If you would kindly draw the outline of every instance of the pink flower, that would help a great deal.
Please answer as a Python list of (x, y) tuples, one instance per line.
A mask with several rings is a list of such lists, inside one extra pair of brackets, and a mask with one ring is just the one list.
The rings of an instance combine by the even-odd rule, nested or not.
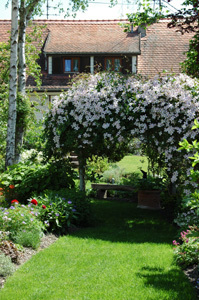
[(32, 204), (37, 205), (38, 205), (38, 203), (36, 199), (32, 199), (31, 202)]

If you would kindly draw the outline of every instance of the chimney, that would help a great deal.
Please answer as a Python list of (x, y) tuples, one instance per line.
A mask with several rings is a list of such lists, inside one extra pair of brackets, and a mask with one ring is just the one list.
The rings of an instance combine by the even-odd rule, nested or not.
[(146, 36), (146, 24), (144, 23), (138, 26), (138, 33), (142, 34), (141, 35), (141, 38)]

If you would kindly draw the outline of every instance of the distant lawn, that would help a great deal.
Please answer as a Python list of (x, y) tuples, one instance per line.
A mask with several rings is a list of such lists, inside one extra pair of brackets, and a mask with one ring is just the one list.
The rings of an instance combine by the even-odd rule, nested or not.
[[(147, 158), (142, 156), (128, 155), (129, 156), (125, 156), (121, 161), (116, 163), (120, 168), (124, 168), (125, 169), (127, 173), (137, 172), (141, 172), (140, 171), (139, 167), (140, 168), (145, 171), (147, 172), (148, 164)], [(143, 161), (145, 162), (142, 162)]]
[(0, 300), (116, 300), (196, 300), (196, 293), (182, 271), (174, 264), (173, 259), (172, 241), (176, 233), (174, 228), (164, 220), (163, 212), (137, 209), (134, 203), (106, 201), (102, 200), (92, 202), (93, 214), (95, 222), (93, 227), (81, 229), (70, 235), (62, 237), (47, 249), (40, 252), (19, 268), (13, 276), (9, 278), (0, 293)]

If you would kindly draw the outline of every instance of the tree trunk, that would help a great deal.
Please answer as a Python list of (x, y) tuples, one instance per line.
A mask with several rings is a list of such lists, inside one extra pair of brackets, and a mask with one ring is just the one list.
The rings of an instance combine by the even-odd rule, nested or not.
[(85, 172), (86, 160), (82, 158), (79, 158), (79, 170), (80, 184), (79, 189), (80, 187), (80, 191), (85, 191)]
[[(26, 63), (25, 52), (26, 32), (27, 23), (26, 18), (26, 12), (25, 1), (21, 0), (21, 5), (19, 11), (20, 15), (19, 26), (18, 47), (18, 91), (22, 96), (22, 98), (18, 101), (23, 101), (23, 96), (25, 96), (26, 92)], [(21, 148), (23, 144), (23, 139), (25, 128), (24, 130), (23, 122), (17, 118), (16, 127), (16, 132), (15, 153), (15, 163), (18, 163), (20, 160), (20, 154)]]
[[(23, 96), (27, 95), (26, 94), (26, 62), (25, 51), (26, 35), (26, 31), (27, 25), (31, 17), (35, 7), (37, 6), (40, 1), (41, 0), (34, 0), (30, 1), (29, 5), (26, 6), (26, 2), (25, 0), (21, 0), (21, 3), (19, 11), (20, 13), (19, 29), (18, 48), (18, 91), (22, 96), (21, 100), (19, 101), (23, 101)], [(20, 160), (20, 156), (21, 148), (23, 144), (23, 139), (25, 131), (24, 123), (17, 119), (16, 128), (16, 132), (15, 153), (15, 163), (18, 163)]]
[(15, 144), (16, 122), (17, 114), (16, 110), (17, 106), (16, 102), (17, 90), (17, 58), (18, 50), (17, 52), (18, 30), (18, 0), (12, 0), (12, 11), (11, 34), (11, 44), (10, 65), (10, 69), (9, 92), (9, 110), (8, 115), (7, 134), (6, 157), (5, 166), (6, 168), (14, 163), (15, 157)]

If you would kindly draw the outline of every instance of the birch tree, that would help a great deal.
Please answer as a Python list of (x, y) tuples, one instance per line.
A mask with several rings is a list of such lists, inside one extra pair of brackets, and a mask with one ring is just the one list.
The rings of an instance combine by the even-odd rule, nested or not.
[[(26, 93), (26, 61), (25, 54), (26, 34), (26, 30), (29, 22), (33, 15), (37, 15), (41, 10), (41, 6), (46, 0), (12, 0), (12, 10), (11, 49), (10, 72), (10, 79), (9, 102), (9, 114), (7, 127), (6, 156), (5, 166), (8, 166), (18, 162), (20, 158), (20, 150), (23, 143), (23, 137), (25, 129), (23, 123), (19, 121), (20, 116), (17, 117), (17, 91), (19, 96), (19, 101), (25, 101)], [(76, 11), (79, 9), (85, 10), (88, 4), (86, 0), (71, 0), (72, 5), (71, 10)]]
[[(25, 0), (21, 0), (20, 2), (19, 13), (19, 27), (18, 48), (18, 92), (20, 96), (18, 101), (26, 101), (25, 97), (26, 95), (26, 58), (25, 54), (26, 34), (26, 30), (29, 22), (35, 10), (35, 9), (41, 1), (42, 0), (35, 0), (29, 1), (28, 5)], [(18, 163), (20, 159), (20, 150), (23, 144), (23, 138), (25, 129), (22, 121), (18, 119), (17, 118), (16, 133), (15, 155), (15, 163)]]
[[(39, 13), (41, 8), (41, 4), (45, 3), (45, 0), (20, 0), (19, 15), (19, 27), (18, 50), (18, 90), (20, 97), (20, 101), (25, 101), (26, 91), (26, 61), (25, 54), (26, 34), (26, 30), (30, 20), (35, 15)], [(20, 150), (23, 144), (23, 138), (25, 129), (22, 122), (21, 122), (17, 118), (16, 132), (15, 155), (15, 163), (19, 162), (20, 158)], [(85, 10), (87, 6), (87, 0), (77, 1), (79, 0), (72, 0), (72, 6), (71, 10), (76, 11), (79, 9)]]
[(11, 43), (10, 66), (10, 73), (9, 96), (9, 111), (8, 115), (7, 134), (6, 156), (6, 160), (5, 165), (6, 167), (13, 164), (14, 163), (15, 153), (15, 142), (16, 122), (17, 114), (16, 110), (17, 104), (16, 105), (17, 87), (17, 59), (18, 51), (17, 47), (18, 37), (18, 0), (12, 0), (12, 11), (11, 34)]

